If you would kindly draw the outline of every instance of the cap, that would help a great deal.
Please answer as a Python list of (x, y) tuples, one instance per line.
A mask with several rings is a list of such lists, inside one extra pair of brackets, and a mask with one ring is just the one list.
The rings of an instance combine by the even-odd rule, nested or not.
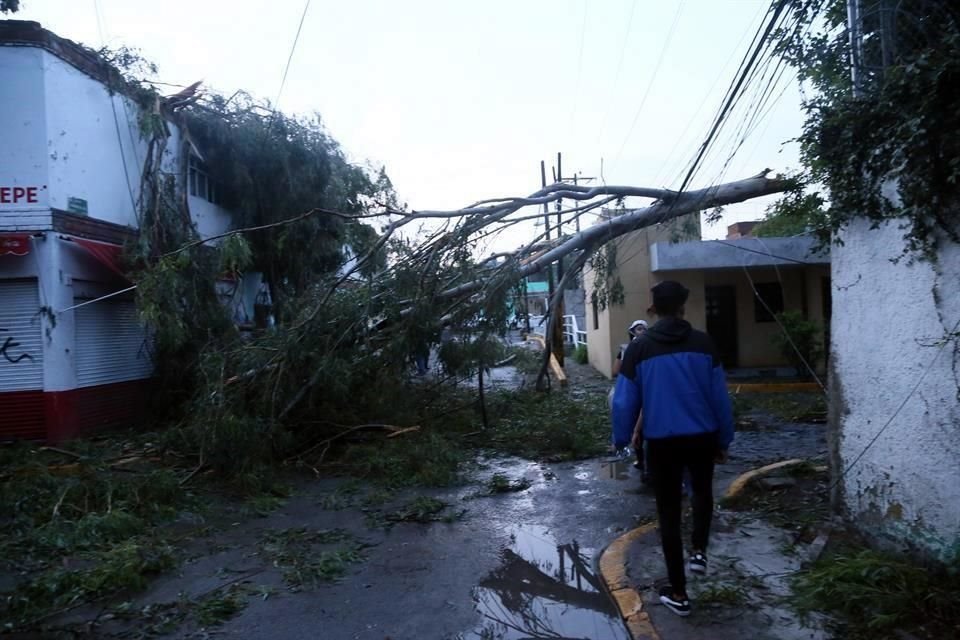
[(669, 280), (657, 284), (651, 289), (654, 306), (659, 302), (667, 302), (675, 304), (682, 304), (686, 302), (689, 293), (688, 289), (678, 282)]
[(642, 327), (647, 330), (649, 324), (645, 320), (639, 319), (632, 322), (628, 328), (628, 333), (633, 333), (637, 327)]

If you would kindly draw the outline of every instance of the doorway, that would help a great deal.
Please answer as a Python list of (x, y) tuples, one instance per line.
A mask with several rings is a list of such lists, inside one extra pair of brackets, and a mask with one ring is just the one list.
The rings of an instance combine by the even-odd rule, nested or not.
[(705, 286), (706, 318), (706, 331), (714, 341), (724, 367), (728, 369), (738, 367), (738, 343), (735, 287), (729, 285)]

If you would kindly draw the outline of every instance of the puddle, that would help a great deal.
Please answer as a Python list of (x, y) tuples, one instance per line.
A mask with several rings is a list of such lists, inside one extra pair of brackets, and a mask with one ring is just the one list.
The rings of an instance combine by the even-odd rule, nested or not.
[(597, 476), (599, 479), (610, 480), (616, 480), (621, 481), (630, 479), (630, 470), (631, 463), (628, 461), (622, 461), (619, 460), (615, 461), (600, 462)]
[(518, 640), (534, 638), (585, 638), (611, 640), (629, 640), (629, 636), (612, 602), (603, 589), (600, 577), (594, 573), (592, 562), (594, 550), (581, 548), (576, 541), (560, 544), (544, 526), (529, 525), (509, 527), (511, 545), (501, 553), (502, 565), (482, 580), (474, 592), (475, 607), (484, 619), (478, 627), (459, 637), (463, 640)]

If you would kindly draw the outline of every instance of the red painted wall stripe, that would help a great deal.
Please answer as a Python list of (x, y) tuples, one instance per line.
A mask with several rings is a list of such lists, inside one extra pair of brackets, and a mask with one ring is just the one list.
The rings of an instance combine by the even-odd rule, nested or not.
[(151, 380), (139, 380), (56, 392), (33, 391), (0, 393), (0, 440), (45, 440), (52, 443), (62, 442), (100, 429), (121, 426), (135, 427), (142, 415), (147, 402)]

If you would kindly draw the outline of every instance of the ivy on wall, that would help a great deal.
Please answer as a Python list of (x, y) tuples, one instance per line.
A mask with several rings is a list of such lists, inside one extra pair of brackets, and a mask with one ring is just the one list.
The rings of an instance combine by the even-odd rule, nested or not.
[(845, 0), (790, 0), (791, 8), (799, 18), (793, 28), (779, 32), (779, 52), (797, 68), (800, 79), (813, 91), (803, 103), (806, 119), (800, 141), (807, 185), (825, 187), (825, 209), (797, 195), (773, 216), (801, 218), (827, 241), (855, 217), (865, 217), (876, 226), (891, 220), (903, 221), (904, 252), (918, 258), (935, 259), (940, 242), (960, 242), (960, 81), (960, 9), (955, 4), (925, 0), (900, 0), (893, 2), (862, 3), (863, 16), (858, 91), (854, 91), (850, 59), (851, 48)]

